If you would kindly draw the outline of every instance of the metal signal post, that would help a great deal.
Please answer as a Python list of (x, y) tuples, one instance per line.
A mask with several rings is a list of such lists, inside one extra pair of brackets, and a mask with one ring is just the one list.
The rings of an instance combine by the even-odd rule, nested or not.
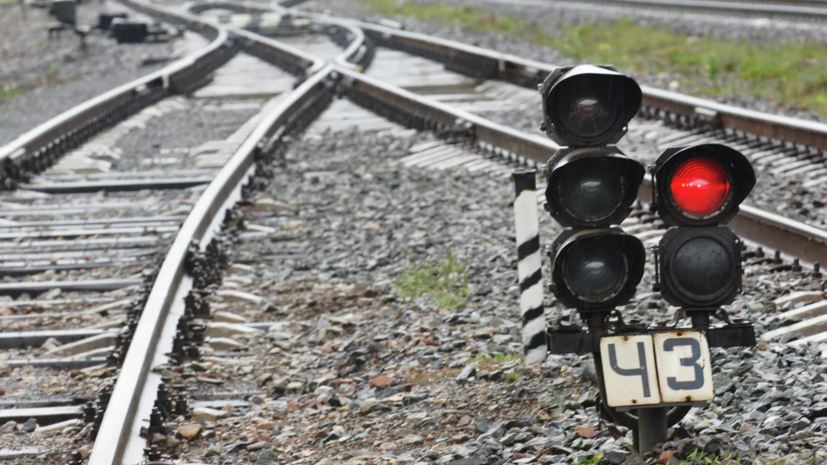
[[(752, 167), (742, 154), (719, 144), (667, 149), (652, 168), (654, 203), (665, 224), (673, 227), (662, 237), (654, 258), (658, 287), (664, 299), (691, 318), (690, 327), (628, 325), (616, 308), (631, 301), (643, 275), (647, 254), (640, 240), (626, 233), (618, 226), (630, 213), (646, 171), (640, 163), (627, 157), (616, 146), (642, 103), (638, 83), (610, 67), (585, 65), (557, 69), (540, 87), (545, 117), (541, 128), (562, 147), (547, 162), (546, 209), (564, 229), (547, 250), (551, 263), (550, 289), (561, 304), (578, 312), (586, 327), (558, 326), (546, 332), (549, 353), (593, 353), (601, 391), (600, 416), (634, 430), (636, 450), (648, 450), (665, 441), (667, 428), (681, 420), (693, 406), (704, 405), (714, 397), (709, 347), (755, 345), (752, 325), (729, 322), (719, 306), (730, 304), (741, 291), (740, 240), (724, 225), (736, 212), (756, 182)], [(710, 316), (719, 315), (726, 325), (710, 326)]]

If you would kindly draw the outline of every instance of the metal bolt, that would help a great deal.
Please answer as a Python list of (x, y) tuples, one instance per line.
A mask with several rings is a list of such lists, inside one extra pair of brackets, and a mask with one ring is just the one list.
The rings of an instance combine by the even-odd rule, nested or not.
[(95, 415), (93, 425), (90, 431), (90, 436), (92, 439), (96, 439), (101, 427), (103, 416), (103, 410), (97, 408)]
[(156, 461), (161, 459), (162, 455), (159, 449), (157, 444), (153, 444), (149, 447), (144, 449), (145, 454), (150, 461)]
[(95, 406), (93, 402), (89, 401), (84, 405), (83, 410), (83, 421), (86, 423), (90, 423), (95, 420), (95, 415), (96, 411)]
[(793, 260), (792, 271), (796, 272), (800, 272), (802, 271), (802, 267), (800, 266), (800, 262), (798, 258), (796, 258)]
[(98, 400), (101, 411), (106, 409), (111, 398), (112, 393), (113, 389), (112, 385), (107, 385), (100, 391)]
[(160, 411), (157, 407), (153, 407), (150, 416), (149, 426), (148, 431), (150, 435), (154, 433), (166, 434), (166, 431), (162, 415)]
[(175, 398), (175, 415), (183, 415), (185, 416), (190, 414), (186, 396), (184, 393), (179, 393)]
[(82, 455), (78, 452), (73, 452), (70, 456), (69, 461), (66, 465), (82, 465), (82, 460), (83, 462)]
[(775, 264), (780, 264), (783, 262), (781, 258), (781, 251), (776, 249), (772, 263)]
[(822, 273), (820, 271), (820, 264), (819, 262), (815, 262), (813, 266), (813, 277), (819, 279), (822, 277)]

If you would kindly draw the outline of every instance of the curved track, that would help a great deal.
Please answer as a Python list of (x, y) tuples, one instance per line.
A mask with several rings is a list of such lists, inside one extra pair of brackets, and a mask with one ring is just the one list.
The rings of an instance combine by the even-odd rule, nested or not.
[[(113, 366), (121, 366), (114, 389), (106, 392), (96, 411), (86, 414), (100, 432), (89, 459), (90, 464), (136, 463), (144, 458), (146, 429), (164, 425), (158, 417), (171, 408), (186, 413), (188, 401), (178, 394), (171, 395), (153, 368), (167, 364), (169, 355), (183, 357), (192, 335), (178, 320), (184, 315), (191, 319), (192, 305), (184, 300), (198, 280), (220, 268), (218, 230), (242, 196), (245, 183), (284, 145), (288, 136), (307, 128), (330, 103), (337, 92), (356, 104), (405, 127), (439, 133), (448, 143), (419, 148), (405, 161), (406, 165), (446, 169), (464, 166), (494, 172), (504, 165), (542, 166), (557, 146), (547, 139), (498, 124), (482, 116), (393, 85), (384, 77), (372, 77), (362, 73), (376, 56), (376, 45), (441, 63), (450, 71), (478, 80), (501, 81), (530, 89), (547, 76), (554, 66), (426, 36), (343, 19), (311, 16), (316, 32), (330, 35), (344, 50), (328, 63), (296, 48), (249, 31), (210, 24), (195, 16), (176, 12), (139, 0), (128, 0), (128, 6), (202, 33), (213, 40), (205, 50), (147, 77), (121, 87), (49, 121), (0, 150), (5, 185), (13, 188), (57, 161), (58, 157), (102, 130), (173, 93), (188, 93), (204, 83), (205, 76), (240, 50), (302, 77), (304, 82), (265, 112), (215, 176), (197, 183), (209, 182), (180, 226), (151, 285), (135, 310), (129, 339)], [(771, 151), (775, 144), (791, 143), (799, 147), (786, 155), (806, 163), (795, 168), (824, 165), (821, 150), (827, 149), (827, 125), (758, 113), (646, 87), (643, 115), (698, 134), (747, 141), (757, 140), (764, 151)], [(808, 264), (827, 262), (827, 232), (752, 207), (744, 207), (732, 227), (750, 241)], [(659, 237), (654, 220), (642, 209), (623, 225), (651, 242)], [(777, 259), (763, 259), (759, 251), (750, 251), (755, 266), (794, 267)], [(264, 11), (259, 5), (209, 3), (203, 8), (229, 8), (239, 11)], [(819, 317), (826, 312), (820, 307), (798, 312), (798, 318)], [(823, 329), (814, 324), (806, 335), (819, 335)], [(641, 188), (641, 201), (648, 198), (649, 188)], [(149, 457), (154, 461), (159, 452), (150, 448)], [(44, 291), (42, 284), (27, 292)], [(768, 340), (781, 334), (766, 333)]]

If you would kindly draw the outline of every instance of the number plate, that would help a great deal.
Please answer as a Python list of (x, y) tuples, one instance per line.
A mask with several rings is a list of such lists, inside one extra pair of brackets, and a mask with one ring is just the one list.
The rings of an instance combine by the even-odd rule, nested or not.
[(713, 400), (714, 394), (710, 356), (707, 341), (702, 333), (694, 331), (675, 331), (649, 335), (627, 335), (602, 338), (600, 344), (603, 372), (608, 407), (622, 407), (705, 401)]

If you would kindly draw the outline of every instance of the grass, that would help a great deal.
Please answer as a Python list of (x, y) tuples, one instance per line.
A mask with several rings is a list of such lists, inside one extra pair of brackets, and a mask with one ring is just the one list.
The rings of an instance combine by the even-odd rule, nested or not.
[(4, 85), (0, 90), (0, 103), (5, 100), (19, 96), (24, 94), (26, 92), (22, 89), (16, 88), (11, 88), (7, 85)]
[(412, 373), (405, 378), (405, 383), (417, 386), (426, 385), (438, 381), (450, 378), (455, 378), (461, 371), (457, 369), (443, 369), (437, 372), (430, 372), (422, 370), (413, 371)]
[(467, 283), (466, 269), (467, 265), (460, 261), (449, 252), (445, 259), (438, 262), (418, 263), (412, 268), (403, 272), (402, 276), (395, 282), (396, 292), (406, 301), (410, 301), (423, 296), (428, 303), (444, 309), (453, 309), (461, 307), (467, 303), (470, 296), (470, 290)]
[(527, 22), (523, 19), (509, 16), (495, 16), (481, 9), (472, 7), (464, 7), (442, 4), (421, 5), (409, 2), (399, 2), (402, 4), (397, 6), (397, 0), (358, 0), (373, 13), (384, 16), (400, 15), (426, 21), (431, 21), (450, 26), (455, 26), (480, 31), (497, 31), (511, 35), (518, 35)]
[(477, 368), (489, 370), (498, 368), (504, 365), (523, 360), (523, 355), (518, 353), (505, 354), (501, 353), (492, 354), (487, 352), (485, 352), (476, 356), (473, 361)]
[(540, 46), (555, 49), (565, 56), (586, 62), (613, 65), (622, 70), (643, 74), (669, 73), (678, 77), (679, 90), (710, 96), (756, 96), (766, 100), (827, 115), (827, 47), (813, 42), (782, 42), (752, 43), (745, 41), (731, 41), (686, 35), (661, 28), (642, 27), (627, 19), (605, 24), (572, 26), (552, 35), (543, 25), (522, 17), (491, 14), (480, 8), (436, 4), (420, 5), (408, 2), (397, 5), (397, 0), (359, 0), (373, 13), (386, 16), (402, 16), (475, 31), (497, 32)]

